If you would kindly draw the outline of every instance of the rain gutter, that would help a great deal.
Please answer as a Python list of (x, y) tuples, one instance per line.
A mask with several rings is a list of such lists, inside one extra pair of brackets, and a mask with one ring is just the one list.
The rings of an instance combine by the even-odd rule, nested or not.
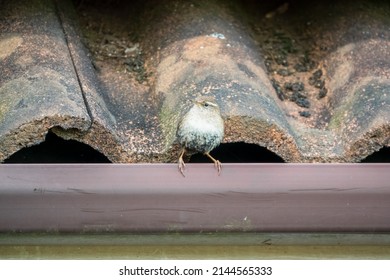
[(0, 232), (53, 232), (94, 233), (99, 232), (148, 233), (248, 232), (347, 232), (382, 233), (390, 231), (390, 164), (224, 164), (220, 177), (211, 164), (187, 164), (186, 177), (181, 176), (174, 164), (3, 164), (0, 167)]

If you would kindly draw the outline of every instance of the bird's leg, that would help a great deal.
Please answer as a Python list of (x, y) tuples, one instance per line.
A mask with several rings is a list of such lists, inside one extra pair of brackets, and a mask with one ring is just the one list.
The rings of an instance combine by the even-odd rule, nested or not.
[(185, 151), (186, 151), (185, 148), (183, 148), (179, 157), (178, 164), (178, 166), (179, 170), (184, 177), (185, 177), (184, 173), (185, 165), (183, 158)]
[(217, 168), (218, 174), (219, 176), (221, 171), (222, 166), (221, 162), (218, 160), (217, 160), (210, 155), (209, 153), (205, 153), (205, 155), (211, 159), (214, 163), (215, 167)]

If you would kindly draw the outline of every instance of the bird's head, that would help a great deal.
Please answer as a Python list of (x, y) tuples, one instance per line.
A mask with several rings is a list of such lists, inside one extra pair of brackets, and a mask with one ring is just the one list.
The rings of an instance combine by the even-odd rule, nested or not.
[(195, 105), (204, 110), (214, 111), (218, 111), (219, 113), (219, 107), (214, 97), (208, 96), (202, 96), (195, 99)]

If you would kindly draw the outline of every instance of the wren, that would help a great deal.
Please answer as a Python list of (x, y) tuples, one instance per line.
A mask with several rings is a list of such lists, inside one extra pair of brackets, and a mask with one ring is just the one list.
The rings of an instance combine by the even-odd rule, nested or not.
[(219, 175), (222, 167), (221, 162), (212, 157), (209, 153), (220, 144), (224, 136), (224, 122), (220, 112), (219, 106), (216, 102), (214, 97), (207, 96), (203, 96), (195, 99), (193, 106), (190, 109), (179, 122), (177, 130), (177, 138), (182, 148), (179, 158), (178, 165), (179, 170), (184, 177), (185, 164), (183, 159), (184, 153), (201, 153), (205, 155), (213, 161)]

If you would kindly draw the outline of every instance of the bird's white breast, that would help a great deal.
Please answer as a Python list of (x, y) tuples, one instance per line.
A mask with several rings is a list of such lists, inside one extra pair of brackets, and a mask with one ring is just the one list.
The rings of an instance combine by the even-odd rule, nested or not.
[(222, 136), (224, 127), (223, 125), (223, 121), (219, 115), (214, 114), (210, 114), (206, 111), (201, 111), (198, 107), (193, 107), (187, 114), (181, 128), (183, 130), (187, 130), (191, 131), (195, 133), (204, 134), (204, 133), (217, 135), (221, 134)]

